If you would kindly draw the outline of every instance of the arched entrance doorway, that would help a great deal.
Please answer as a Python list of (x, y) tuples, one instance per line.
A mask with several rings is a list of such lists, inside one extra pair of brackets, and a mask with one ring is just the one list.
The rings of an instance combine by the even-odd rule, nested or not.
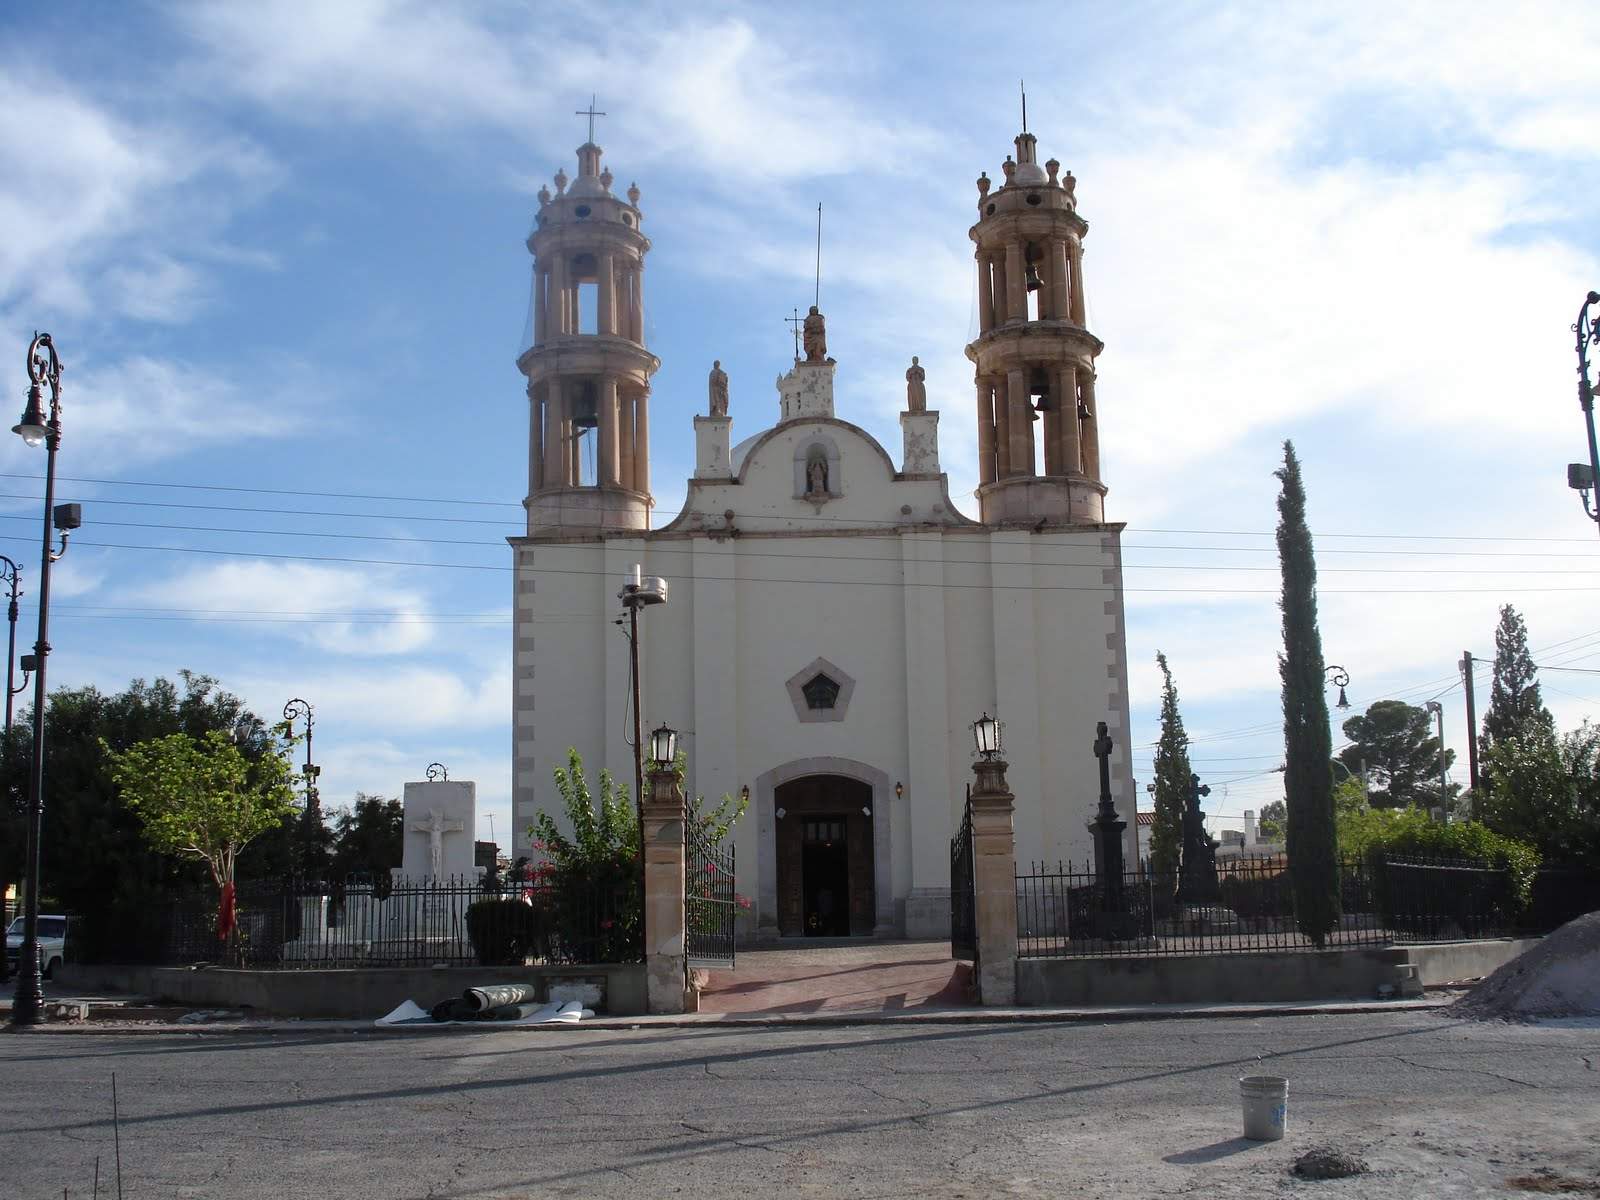
[(872, 935), (876, 921), (876, 883), (874, 865), (873, 788), (862, 780), (834, 774), (806, 775), (778, 785), (774, 791), (777, 902), (776, 913), (779, 933), (785, 936), (839, 937)]

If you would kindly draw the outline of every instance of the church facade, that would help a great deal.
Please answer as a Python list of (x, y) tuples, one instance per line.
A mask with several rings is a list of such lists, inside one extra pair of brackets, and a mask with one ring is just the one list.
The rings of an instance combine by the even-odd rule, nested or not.
[[(514, 853), (530, 854), (527, 829), (540, 808), (558, 809), (551, 773), (575, 747), (591, 770), (632, 779), (629, 644), (618, 632), (619, 590), (636, 568), (668, 581), (669, 599), (640, 616), (643, 726), (672, 725), (688, 755), (690, 792), (714, 799), (749, 788), (750, 810), (734, 830), (740, 891), (752, 899), (747, 934), (945, 937), (949, 929), (950, 844), (972, 775), (972, 723), (986, 712), (1003, 721), (1019, 861), (1089, 858), (1098, 786), (1094, 725), (1110, 724), (1113, 790), (1134, 859), (1120, 530), (1104, 519), (1094, 362), (1102, 345), (1085, 327), (1082, 238), (1073, 177), (1037, 160), (1034, 135), (1020, 134), (998, 187), (981, 176), (972, 238), (978, 269), (979, 334), (965, 351), (974, 365), (975, 413), (947, 423), (945, 435), (975, 438), (981, 466), (976, 522), (955, 508), (939, 463), (940, 413), (927, 410), (921, 365), (911, 360), (897, 456), (835, 409), (824, 318), (814, 308), (806, 320), (804, 350), (778, 379), (772, 423), (735, 443), (725, 375), (713, 366), (705, 414), (693, 419), (697, 466), (681, 513), (651, 529), (649, 382), (659, 363), (643, 343), (643, 264), (649, 250), (636, 186), (619, 197), (592, 141), (578, 150), (578, 175), (543, 191), (529, 248), (534, 257), (533, 345), (519, 358), (530, 407), (527, 535), (511, 539), (515, 566)], [(657, 429), (657, 437), (691, 437), (690, 429)]]

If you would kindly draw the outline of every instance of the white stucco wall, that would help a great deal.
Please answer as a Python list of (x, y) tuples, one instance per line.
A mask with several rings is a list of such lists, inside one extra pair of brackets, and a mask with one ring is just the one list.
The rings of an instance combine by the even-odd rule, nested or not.
[[(684, 512), (663, 530), (640, 536), (569, 542), (517, 539), (515, 849), (527, 854), (526, 828), (539, 806), (558, 807), (550, 772), (574, 745), (593, 771), (602, 763), (631, 780), (631, 750), (626, 743), (627, 642), (611, 621), (622, 612), (615, 595), (635, 562), (671, 583), (670, 602), (642, 613), (644, 727), (666, 722), (681, 731), (694, 791), (713, 798), (751, 786), (751, 812), (736, 831), (740, 891), (756, 902), (755, 918), (765, 927), (773, 919), (773, 788), (796, 774), (826, 771), (853, 775), (872, 785), (880, 929), (904, 931), (908, 898), (914, 932), (937, 932), (949, 885), (949, 849), (971, 773), (971, 722), (985, 710), (1005, 721), (1005, 753), (1015, 794), (1018, 862), (1090, 857), (1087, 823), (1096, 808), (1095, 722), (1107, 720), (1114, 738), (1113, 785), (1133, 856), (1134, 789), (1129, 767), (1118, 526), (1017, 532), (976, 526), (951, 508), (942, 478), (900, 478), (882, 449), (857, 427), (832, 419), (782, 423), (747, 447), (732, 481), (693, 480)], [(820, 656), (855, 681), (843, 720), (806, 722), (798, 715), (785, 682)], [(793, 467), (822, 438), (838, 451), (826, 501), (804, 498)]]

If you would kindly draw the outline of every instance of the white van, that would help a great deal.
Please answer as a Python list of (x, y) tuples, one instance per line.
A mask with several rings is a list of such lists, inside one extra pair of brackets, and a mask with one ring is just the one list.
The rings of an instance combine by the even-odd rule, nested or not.
[[(44, 978), (52, 978), (56, 967), (63, 962), (68, 920), (66, 916), (41, 914), (38, 918), (37, 933), (41, 967)], [(13, 920), (6, 934), (6, 963), (8, 975), (14, 975), (18, 968), (24, 935), (24, 917), (19, 916)]]

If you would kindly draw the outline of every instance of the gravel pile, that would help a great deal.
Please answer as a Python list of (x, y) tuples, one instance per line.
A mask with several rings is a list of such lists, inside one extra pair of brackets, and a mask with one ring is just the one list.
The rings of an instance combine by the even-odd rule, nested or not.
[(1537, 946), (1488, 976), (1450, 1008), (1451, 1015), (1484, 1020), (1600, 1016), (1600, 911), (1573, 920), (1545, 937)]
[(1318, 1180), (1346, 1178), (1368, 1172), (1369, 1166), (1365, 1159), (1356, 1154), (1343, 1151), (1329, 1145), (1321, 1145), (1312, 1148), (1299, 1156), (1291, 1168), (1292, 1174), (1300, 1178)]

